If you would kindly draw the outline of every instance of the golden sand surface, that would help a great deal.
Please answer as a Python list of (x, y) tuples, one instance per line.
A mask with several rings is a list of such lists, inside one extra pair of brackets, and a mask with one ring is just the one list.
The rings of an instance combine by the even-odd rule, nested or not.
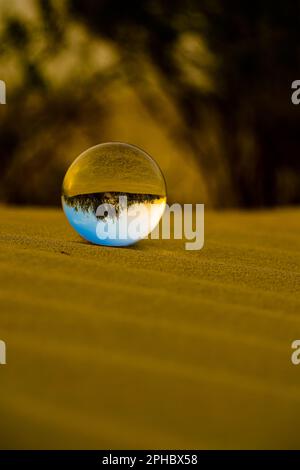
[(0, 367), (0, 448), (15, 448), (157, 448), (300, 448), (300, 367), (291, 363), (291, 341), (300, 338), (300, 209), (253, 212), (205, 213), (205, 245), (202, 251), (185, 251), (182, 241), (145, 240), (130, 248), (110, 248), (91, 245), (81, 240), (68, 224), (61, 210), (1, 207), (0, 212), (0, 338), (7, 344), (7, 364)]

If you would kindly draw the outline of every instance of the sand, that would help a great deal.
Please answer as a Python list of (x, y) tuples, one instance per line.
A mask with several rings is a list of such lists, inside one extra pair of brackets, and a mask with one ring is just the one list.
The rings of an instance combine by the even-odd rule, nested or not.
[(205, 248), (199, 252), (185, 251), (181, 241), (143, 241), (131, 248), (108, 248), (87, 244), (71, 229), (60, 210), (1, 207), (0, 236), (0, 338), (7, 344), (7, 365), (0, 365), (0, 448), (188, 448), (300, 448), (300, 367), (291, 363), (291, 341), (300, 338), (300, 209), (291, 209), (256, 212), (206, 213)]

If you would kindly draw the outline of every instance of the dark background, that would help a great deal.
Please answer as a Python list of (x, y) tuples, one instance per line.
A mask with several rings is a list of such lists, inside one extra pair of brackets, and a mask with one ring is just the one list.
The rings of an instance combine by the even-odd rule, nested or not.
[(262, 207), (300, 203), (299, 122), (300, 107), (291, 103), (291, 83), (300, 77), (299, 65), (300, 49), (300, 1), (243, 1), (215, 0), (163, 1), (79, 0), (67, 1), (45, 0), (0, 0), (0, 78), (7, 83), (7, 104), (0, 106), (0, 200), (5, 203), (51, 205), (59, 204), (62, 178), (71, 161), (87, 147), (109, 140), (124, 140), (140, 146), (154, 156), (166, 176), (169, 198), (181, 202), (203, 202), (214, 207)]

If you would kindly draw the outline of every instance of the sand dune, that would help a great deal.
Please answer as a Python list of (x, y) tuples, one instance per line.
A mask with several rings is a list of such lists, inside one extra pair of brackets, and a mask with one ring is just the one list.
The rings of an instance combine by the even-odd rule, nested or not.
[(95, 246), (83, 242), (69, 226), (60, 210), (9, 208), (2, 207), (0, 234), (0, 338), (7, 343), (7, 365), (0, 367), (0, 443), (1, 448), (269, 448), (300, 448), (299, 428), (300, 416), (300, 366), (291, 365), (291, 341), (300, 338), (300, 210), (283, 210), (242, 213), (232, 212), (206, 214), (205, 248), (198, 252), (185, 252), (183, 242), (146, 240), (131, 248), (120, 249)]

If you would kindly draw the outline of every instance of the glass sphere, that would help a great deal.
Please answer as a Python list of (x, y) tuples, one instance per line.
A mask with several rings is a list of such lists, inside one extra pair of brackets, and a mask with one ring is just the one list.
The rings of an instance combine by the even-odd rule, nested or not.
[(126, 246), (134, 243), (150, 234), (158, 224), (163, 214), (166, 203), (166, 191), (165, 182), (161, 171), (155, 161), (144, 151), (132, 145), (115, 142), (97, 145), (90, 148), (77, 157), (68, 169), (63, 181), (62, 194), (62, 204), (64, 212), (70, 224), (83, 238), (95, 244), (113, 246)]

